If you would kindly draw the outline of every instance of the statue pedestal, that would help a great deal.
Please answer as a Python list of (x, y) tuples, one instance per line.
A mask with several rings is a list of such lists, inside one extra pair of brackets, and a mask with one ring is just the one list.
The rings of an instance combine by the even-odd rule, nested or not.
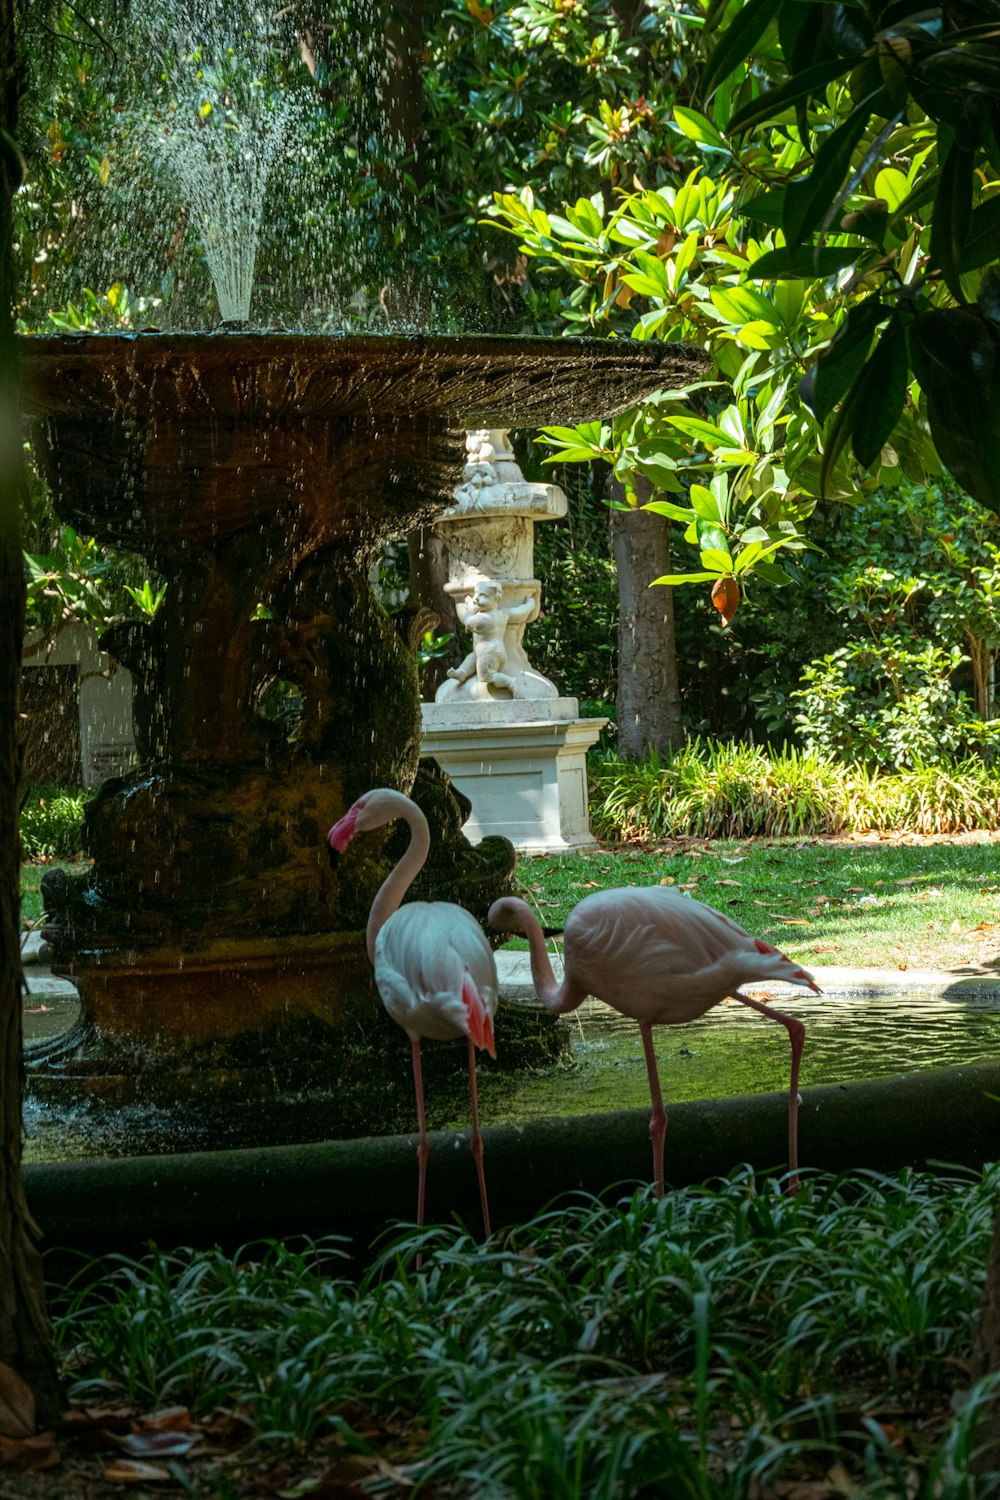
[(433, 757), (473, 806), (464, 831), (474, 841), (489, 835), (503, 835), (522, 853), (569, 853), (598, 847), (588, 825), (586, 755), (608, 720), (579, 718), (576, 699), (558, 698), (541, 700), (451, 701), (422, 705), (422, 755)]

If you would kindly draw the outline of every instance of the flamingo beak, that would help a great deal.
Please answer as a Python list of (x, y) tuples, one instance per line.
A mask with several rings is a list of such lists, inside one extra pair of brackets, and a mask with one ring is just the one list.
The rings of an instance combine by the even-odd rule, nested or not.
[(339, 856), (346, 850), (354, 835), (358, 814), (358, 809), (355, 805), (331, 828), (327, 836), (327, 845), (329, 861), (332, 869), (336, 872), (339, 861)]

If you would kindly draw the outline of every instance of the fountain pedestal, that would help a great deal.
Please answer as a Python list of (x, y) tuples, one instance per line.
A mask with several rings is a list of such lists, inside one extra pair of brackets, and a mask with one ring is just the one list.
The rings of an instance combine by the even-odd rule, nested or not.
[[(82, 1014), (77, 1028), (28, 1055), (29, 1090), (44, 1097), (216, 1108), (303, 1089), (372, 1102), (372, 1050), (355, 1039), (381, 1015), (364, 952), (363, 931), (373, 893), (400, 853), (398, 831), (364, 840), (345, 875), (333, 876), (326, 862), (325, 833), (360, 793), (382, 784), (425, 798), (435, 848), (412, 896), (458, 900), (481, 917), (511, 882), (514, 852), (503, 838), (472, 847), (461, 834), (461, 804), (429, 769), (418, 779), (421, 728), (416, 662), (371, 592), (368, 571), (386, 538), (433, 521), (447, 503), (461, 441), (460, 427), (506, 419), (530, 425), (610, 414), (644, 393), (694, 372), (699, 359), (677, 345), (505, 339), (361, 338), (244, 333), (93, 335), (21, 339), (22, 382), (32, 441), (61, 517), (102, 542), (140, 553), (167, 582), (166, 599), (152, 622), (113, 629), (102, 643), (133, 675), (138, 769), (106, 783), (87, 809), (83, 836), (93, 870), (77, 880), (54, 874), (43, 887), (55, 969), (78, 982)], [(270, 1139), (268, 1111), (249, 1109), (250, 1125)], [(275, 695), (298, 706), (290, 722), (272, 709)]]
[(536, 522), (565, 517), (569, 502), (558, 485), (526, 482), (508, 440), (508, 428), (479, 430), (468, 434), (463, 482), (434, 527), (446, 541), (450, 576), (445, 590), (455, 598), (459, 618), (469, 629), (473, 646), (465, 662), (439, 687), (433, 704), (422, 704), (423, 753), (435, 758), (473, 805), (468, 829), (472, 837), (503, 836), (522, 852), (566, 852), (597, 847), (589, 826), (586, 757), (608, 720), (579, 718), (577, 699), (561, 697), (556, 685), (530, 665), (524, 649), (523, 632), (540, 611), (541, 586), (533, 576), (533, 533)]

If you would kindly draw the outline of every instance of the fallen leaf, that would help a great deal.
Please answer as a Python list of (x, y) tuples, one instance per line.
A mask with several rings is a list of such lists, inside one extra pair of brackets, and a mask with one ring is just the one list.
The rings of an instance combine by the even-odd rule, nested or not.
[(767, 914), (785, 925), (810, 925), (809, 919), (784, 916), (781, 914), (771, 912)]
[(126, 1435), (117, 1440), (123, 1451), (134, 1458), (158, 1458), (184, 1456), (199, 1441), (199, 1436), (191, 1433), (167, 1429), (147, 1428)]
[(147, 1482), (171, 1482), (174, 1476), (166, 1469), (161, 1466), (126, 1458), (113, 1461), (104, 1467), (103, 1473), (105, 1478), (121, 1484), (135, 1484)]
[(676, 880), (674, 876), (668, 876), (661, 877), (659, 884), (662, 886), (672, 886), (676, 884)]
[(35, 1430), (35, 1401), (33, 1393), (22, 1377), (9, 1365), (0, 1363), (0, 1435), (15, 1439), (31, 1437)]
[(0, 1436), (0, 1465), (31, 1472), (54, 1467), (62, 1462), (62, 1454), (51, 1431), (19, 1439)]
[(717, 878), (715, 883), (720, 886), (739, 887), (741, 886), (742, 882), (738, 880), (725, 878)]
[(961, 921), (956, 918), (949, 927), (949, 933), (954, 934), (961, 933), (963, 929)]

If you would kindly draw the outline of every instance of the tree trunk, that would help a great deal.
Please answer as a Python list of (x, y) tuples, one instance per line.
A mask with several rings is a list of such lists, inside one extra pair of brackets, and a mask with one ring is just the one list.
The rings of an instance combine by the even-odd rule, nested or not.
[[(639, 509), (611, 511), (611, 530), (619, 593), (619, 652), (617, 706), (618, 745), (621, 756), (640, 760), (652, 750), (663, 753), (684, 743), (675, 646), (673, 598), (671, 586), (650, 587), (652, 580), (670, 571), (671, 564), (668, 526), (662, 518)], [(640, 504), (651, 497), (653, 487), (640, 478), (636, 481)], [(624, 488), (615, 480), (608, 486), (612, 500), (623, 500)]]
[(19, 684), (24, 615), (24, 586), (20, 517), (25, 488), (17, 397), (13, 319), (14, 292), (11, 253), (11, 194), (18, 184), (19, 162), (14, 140), (20, 79), (15, 60), (14, 0), (0, 0), (0, 321), (0, 1362), (13, 1368), (33, 1389), (38, 1423), (49, 1426), (61, 1414), (62, 1402), (45, 1305), (41, 1258), (36, 1245), (37, 1232), (26, 1207), (21, 1177), (23, 1057), (18, 818), (20, 751), (18, 740)]

